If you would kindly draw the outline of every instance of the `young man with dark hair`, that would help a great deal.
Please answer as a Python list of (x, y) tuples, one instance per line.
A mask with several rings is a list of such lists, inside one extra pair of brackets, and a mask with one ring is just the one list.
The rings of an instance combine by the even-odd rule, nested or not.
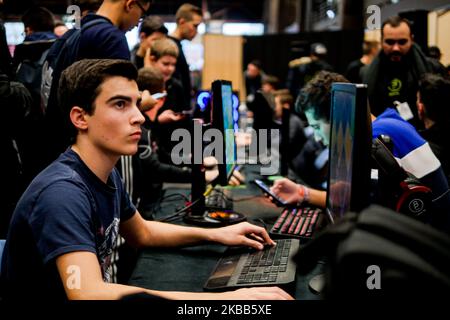
[(450, 126), (450, 112), (448, 106), (450, 99), (450, 81), (438, 75), (428, 74), (424, 74), (419, 83), (419, 89), (417, 93), (417, 106), (419, 119), (423, 122), (425, 129), (419, 132), (423, 138), (428, 141), (433, 152), (437, 156), (449, 181), (450, 175), (450, 144), (447, 131)]
[(137, 150), (144, 118), (138, 108), (141, 98), (136, 82), (137, 72), (131, 62), (120, 60), (83, 60), (73, 64), (63, 72), (60, 82), (59, 99), (64, 114), (70, 121), (75, 143), (34, 179), (17, 205), (10, 227), (2, 262), (2, 280), (7, 298), (23, 299), (25, 294), (34, 299), (118, 299), (130, 294), (145, 293), (169, 299), (290, 299), (289, 295), (277, 288), (263, 288), (245, 289), (224, 293), (197, 293), (156, 291), (112, 283), (111, 254), (119, 234), (136, 247), (155, 246), (164, 247), (185, 246), (204, 241), (213, 241), (228, 245), (245, 245), (259, 249), (263, 248), (263, 243), (274, 244), (264, 228), (245, 223), (217, 229), (206, 229), (185, 227), (144, 220), (131, 202), (125, 190), (115, 165), (121, 155), (133, 155)]
[(182, 108), (186, 109), (190, 109), (190, 104), (192, 93), (192, 88), (189, 65), (188, 64), (182, 49), (181, 41), (184, 40), (192, 41), (198, 33), (198, 26), (202, 23), (203, 15), (201, 8), (188, 3), (185, 3), (179, 7), (176, 13), (176, 22), (177, 26), (175, 30), (170, 34), (170, 38), (175, 41), (179, 49), (179, 55), (177, 61), (174, 77), (181, 81), (183, 88), (184, 98), (187, 104)]

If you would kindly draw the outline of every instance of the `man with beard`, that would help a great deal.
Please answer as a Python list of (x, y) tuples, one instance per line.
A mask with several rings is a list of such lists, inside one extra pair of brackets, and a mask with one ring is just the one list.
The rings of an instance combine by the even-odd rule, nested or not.
[(419, 46), (414, 43), (411, 31), (411, 26), (409, 21), (398, 16), (394, 16), (386, 20), (382, 26), (382, 49), (379, 54), (370, 65), (363, 68), (362, 73), (363, 82), (368, 84), (368, 95), (372, 113), (376, 116), (380, 114), (387, 108), (396, 108), (402, 117), (417, 127), (421, 127), (416, 106), (416, 95), (419, 80), (422, 74), (429, 72), (434, 73), (438, 72), (430, 60), (421, 50)]

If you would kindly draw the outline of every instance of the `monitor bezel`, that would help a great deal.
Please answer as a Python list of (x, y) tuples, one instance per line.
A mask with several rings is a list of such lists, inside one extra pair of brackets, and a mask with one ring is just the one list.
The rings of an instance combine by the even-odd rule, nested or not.
[(333, 83), (331, 91), (330, 110), (330, 125), (329, 160), (327, 187), (326, 210), (327, 216), (331, 223), (336, 223), (336, 218), (331, 211), (330, 197), (331, 179), (331, 161), (334, 125), (334, 110), (335, 106), (333, 103), (336, 92), (347, 92), (355, 96), (354, 135), (354, 141), (352, 159), (352, 173), (350, 207), (350, 211), (355, 212), (359, 212), (370, 204), (370, 177), (371, 167), (370, 163), (371, 159), (370, 155), (372, 142), (372, 135), (371, 116), (367, 98), (367, 85), (363, 84), (345, 83)]
[(236, 166), (237, 156), (237, 148), (235, 139), (234, 141), (234, 163), (229, 173), (227, 172), (226, 155), (226, 140), (225, 142), (226, 137), (224, 124), (224, 120), (222, 100), (222, 85), (229, 85), (231, 88), (231, 92), (233, 93), (232, 81), (227, 80), (216, 80), (212, 83), (211, 90), (211, 99), (212, 103), (211, 108), (211, 121), (212, 127), (221, 131), (223, 137), (222, 141), (222, 145), (224, 158), (221, 163), (221, 159), (217, 159), (219, 163), (218, 168), (219, 174), (216, 180), (216, 183), (224, 186), (228, 185), (228, 182), (231, 177)]

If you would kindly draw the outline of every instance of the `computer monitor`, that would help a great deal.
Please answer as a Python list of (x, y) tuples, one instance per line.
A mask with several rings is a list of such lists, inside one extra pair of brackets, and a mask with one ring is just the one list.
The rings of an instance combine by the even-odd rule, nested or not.
[(280, 176), (288, 176), (289, 159), (288, 155), (291, 141), (290, 140), (290, 115), (291, 117), (290, 109), (283, 107), (282, 111), (281, 126), (280, 131), (281, 135), (280, 148)]
[(334, 83), (332, 87), (331, 97), (330, 136), (329, 151), (330, 149), (327, 201), (327, 213), (332, 223), (341, 217), (349, 211), (358, 212), (365, 208), (369, 203), (370, 187), (371, 157), (372, 133), (370, 113), (367, 101), (367, 86), (362, 84)]
[(218, 165), (219, 175), (216, 182), (221, 185), (227, 185), (230, 178), (236, 165), (236, 147), (234, 131), (234, 118), (237, 111), (233, 106), (233, 97), (232, 85), (230, 81), (222, 80), (217, 80), (212, 83), (212, 127), (218, 129), (222, 133), (223, 139), (223, 155), (215, 155), (220, 157), (217, 159), (219, 163)]

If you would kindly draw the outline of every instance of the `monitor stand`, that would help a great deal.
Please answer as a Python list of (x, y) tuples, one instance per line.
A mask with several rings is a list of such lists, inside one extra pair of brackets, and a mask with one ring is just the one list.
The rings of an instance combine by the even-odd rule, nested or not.
[(321, 294), (323, 291), (325, 284), (325, 274), (319, 274), (315, 276), (309, 281), (309, 287), (312, 292), (317, 295)]
[(184, 221), (189, 224), (191, 224), (208, 227), (220, 227), (241, 222), (246, 220), (246, 217), (242, 214), (231, 211), (212, 210), (207, 208), (205, 204), (205, 193), (206, 189), (205, 170), (203, 164), (194, 164), (192, 168), (192, 181), (191, 202), (195, 203), (184, 217)]

